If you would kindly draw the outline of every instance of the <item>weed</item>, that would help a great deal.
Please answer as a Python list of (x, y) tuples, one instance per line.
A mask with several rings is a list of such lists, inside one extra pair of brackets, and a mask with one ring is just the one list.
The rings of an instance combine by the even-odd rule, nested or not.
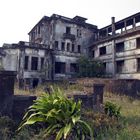
[(120, 111), (121, 107), (119, 105), (119, 107), (115, 104), (111, 102), (106, 102), (105, 105), (104, 110), (105, 108), (105, 112), (108, 116), (113, 117), (114, 116), (118, 118), (118, 116), (119, 118), (121, 114)]

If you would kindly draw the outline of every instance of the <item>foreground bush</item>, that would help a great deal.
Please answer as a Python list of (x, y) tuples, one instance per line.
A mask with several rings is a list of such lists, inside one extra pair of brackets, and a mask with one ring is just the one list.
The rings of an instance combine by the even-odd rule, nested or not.
[(28, 111), (25, 115), (21, 124), (21, 125), (18, 130), (19, 130), (25, 126), (28, 125), (38, 124), (42, 123), (46, 128), (43, 132), (43, 137), (46, 138), (50, 137), (51, 136), (57, 140), (63, 139), (80, 140), (89, 139), (93, 140), (93, 136), (92, 131), (90, 127), (86, 122), (81, 120), (81, 103), (80, 101), (76, 103), (73, 99), (69, 99), (63, 95), (61, 91), (58, 88), (57, 90), (53, 90), (53, 93), (49, 95), (50, 94), (44, 94), (36, 100), (34, 104), (31, 106), (30, 106)]
[(11, 140), (11, 139), (14, 134), (15, 127), (15, 123), (13, 122), (14, 121), (9, 118), (10, 117), (5, 116), (1, 116), (3, 117), (0, 117), (0, 139), (3, 140)]
[(108, 102), (105, 103), (105, 112), (108, 116), (113, 117), (113, 116), (118, 118), (118, 116), (119, 118), (121, 114), (120, 111), (121, 107), (116, 105), (116, 104), (113, 103), (108, 101)]

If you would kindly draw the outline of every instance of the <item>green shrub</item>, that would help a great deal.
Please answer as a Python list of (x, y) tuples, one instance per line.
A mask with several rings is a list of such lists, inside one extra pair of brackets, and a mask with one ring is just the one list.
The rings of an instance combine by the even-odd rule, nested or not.
[(114, 116), (118, 118), (118, 116), (119, 118), (121, 114), (120, 111), (121, 107), (116, 105), (117, 104), (115, 104), (111, 102), (106, 102), (105, 105), (105, 112), (108, 116), (113, 117)]
[(69, 138), (74, 140), (77, 139), (79, 140), (83, 139), (83, 140), (89, 137), (91, 138), (89, 139), (93, 139), (92, 131), (90, 127), (86, 122), (81, 120), (81, 103), (79, 100), (77, 103), (72, 99), (67, 98), (58, 88), (57, 90), (53, 90), (53, 93), (51, 94), (44, 94), (36, 100), (34, 104), (31, 106), (30, 106), (28, 111), (25, 115), (22, 122), (20, 128), (19, 126), (19, 130), (26, 125), (30, 125), (43, 123), (46, 128), (43, 133), (43, 137), (47, 138), (50, 136), (55, 136), (55, 138), (56, 140), (65, 139), (69, 139)]
[(121, 124), (116, 117), (110, 117), (106, 114), (102, 113), (97, 113), (96, 111), (96, 113), (92, 110), (87, 110), (82, 113), (84, 113), (83, 115), (85, 120), (89, 120), (87, 121), (89, 122), (91, 126), (94, 131), (94, 136), (95, 138), (100, 137), (100, 136), (105, 134), (108, 133), (108, 129), (118, 128), (120, 129), (122, 127)]
[(95, 60), (93, 61), (92, 59), (92, 62), (89, 58), (82, 56), (84, 57), (80, 57), (77, 61), (78, 69), (77, 76), (80, 77), (101, 77), (105, 76), (105, 67), (104, 65), (101, 61), (97, 60), (99, 61)]
[(14, 134), (15, 127), (15, 123), (13, 122), (14, 121), (9, 118), (10, 117), (5, 116), (1, 116), (3, 117), (0, 117), (0, 139), (5, 140), (11, 140), (11, 138)]

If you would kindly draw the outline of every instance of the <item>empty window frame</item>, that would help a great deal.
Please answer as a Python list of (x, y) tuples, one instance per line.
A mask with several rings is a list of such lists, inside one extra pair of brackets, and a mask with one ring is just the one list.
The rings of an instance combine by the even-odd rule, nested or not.
[(74, 73), (78, 72), (78, 68), (76, 63), (71, 63), (70, 66), (70, 72)]
[(81, 45), (78, 45), (78, 53), (81, 53)]
[(41, 69), (45, 68), (44, 67), (44, 58), (42, 56), (41, 61)]
[(106, 53), (106, 46), (105, 46), (103, 47), (102, 47), (99, 49), (100, 55), (105, 55)]
[(124, 69), (124, 60), (119, 60), (121, 61), (116, 61), (116, 72), (119, 73), (123, 73)]
[(103, 69), (106, 74), (106, 71), (107, 63), (105, 62), (103, 62)]
[(58, 50), (58, 41), (55, 41), (55, 49)]
[(66, 27), (66, 34), (71, 34), (71, 27)]
[(123, 52), (124, 50), (124, 42), (119, 42), (121, 43), (116, 43), (116, 52)]
[(40, 26), (38, 26), (38, 34), (40, 34)]
[(72, 50), (70, 51), (74, 52), (75, 50), (75, 44), (72, 44)]
[(81, 30), (79, 29), (77, 29), (77, 37), (81, 37)]
[(136, 41), (137, 48), (140, 48), (140, 38), (137, 38)]
[(37, 70), (38, 68), (38, 57), (32, 57), (31, 60), (31, 70)]
[(62, 42), (61, 45), (61, 50), (64, 51), (65, 51), (65, 42)]
[(35, 39), (35, 32), (33, 32), (35, 31), (31, 32), (31, 41), (34, 41)]
[(92, 50), (92, 58), (95, 58), (95, 50)]
[(137, 61), (137, 71), (140, 72), (140, 58), (138, 58)]
[(67, 43), (67, 50), (69, 53), (70, 49), (70, 43)]
[(58, 74), (65, 74), (66, 64), (63, 62), (55, 62), (55, 73)]
[(30, 56), (25, 56), (24, 63), (24, 70), (28, 70), (29, 57)]
[(0, 69), (2, 66), (2, 58), (0, 58)]

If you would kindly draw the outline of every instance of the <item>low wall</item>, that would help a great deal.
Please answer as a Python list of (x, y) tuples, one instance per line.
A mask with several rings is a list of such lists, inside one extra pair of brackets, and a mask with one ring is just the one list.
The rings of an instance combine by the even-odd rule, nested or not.
[(14, 86), (14, 81), (16, 77), (16, 72), (10, 71), (0, 71), (0, 115), (3, 115), (12, 116), (12, 110), (13, 102)]
[[(102, 84), (96, 84), (92, 85), (92, 87), (93, 90), (91, 95), (74, 95), (75, 102), (76, 101), (81, 100), (82, 102), (82, 107), (93, 109), (97, 111), (98, 111), (100, 108), (101, 110), (100, 105), (103, 104), (103, 93), (104, 85)], [(29, 106), (31, 106), (32, 105), (34, 100), (36, 100), (37, 97), (36, 96), (32, 96), (26, 95), (27, 96), (21, 95), (14, 95), (13, 98), (13, 105), (12, 109), (13, 108), (12, 112), (13, 118), (14, 120), (19, 121), (23, 118), (23, 116), (27, 110)]]
[(83, 107), (88, 109), (91, 108), (89, 109), (94, 109), (94, 111), (100, 111), (102, 110), (102, 106), (101, 106), (103, 103), (103, 98), (104, 88), (104, 84), (93, 84), (95, 85), (91, 85), (93, 86), (89, 88), (92, 88), (92, 94), (88, 95), (74, 95), (74, 99), (77, 101), (80, 100), (82, 101), (82, 105)]
[(12, 109), (13, 107), (12, 111), (12, 115), (14, 120), (18, 120), (17, 121), (22, 119), (24, 114), (25, 114), (26, 110), (27, 112), (28, 107), (32, 105), (34, 100), (36, 100), (36, 96), (32, 96), (26, 95), (27, 96), (21, 95), (14, 95), (13, 98), (13, 105)]
[(123, 79), (112, 79), (96, 78), (79, 78), (75, 80), (76, 82), (77, 83), (81, 85), (82, 86), (87, 87), (86, 91), (87, 89), (88, 91), (88, 85), (90, 88), (90, 85), (97, 84), (104, 84), (105, 86), (104, 90), (105, 92), (109, 92), (113, 93), (126, 95), (131, 96), (137, 98), (139, 98), (140, 96), (140, 80), (135, 80), (135, 79), (133, 80), (129, 79), (131, 80)]

